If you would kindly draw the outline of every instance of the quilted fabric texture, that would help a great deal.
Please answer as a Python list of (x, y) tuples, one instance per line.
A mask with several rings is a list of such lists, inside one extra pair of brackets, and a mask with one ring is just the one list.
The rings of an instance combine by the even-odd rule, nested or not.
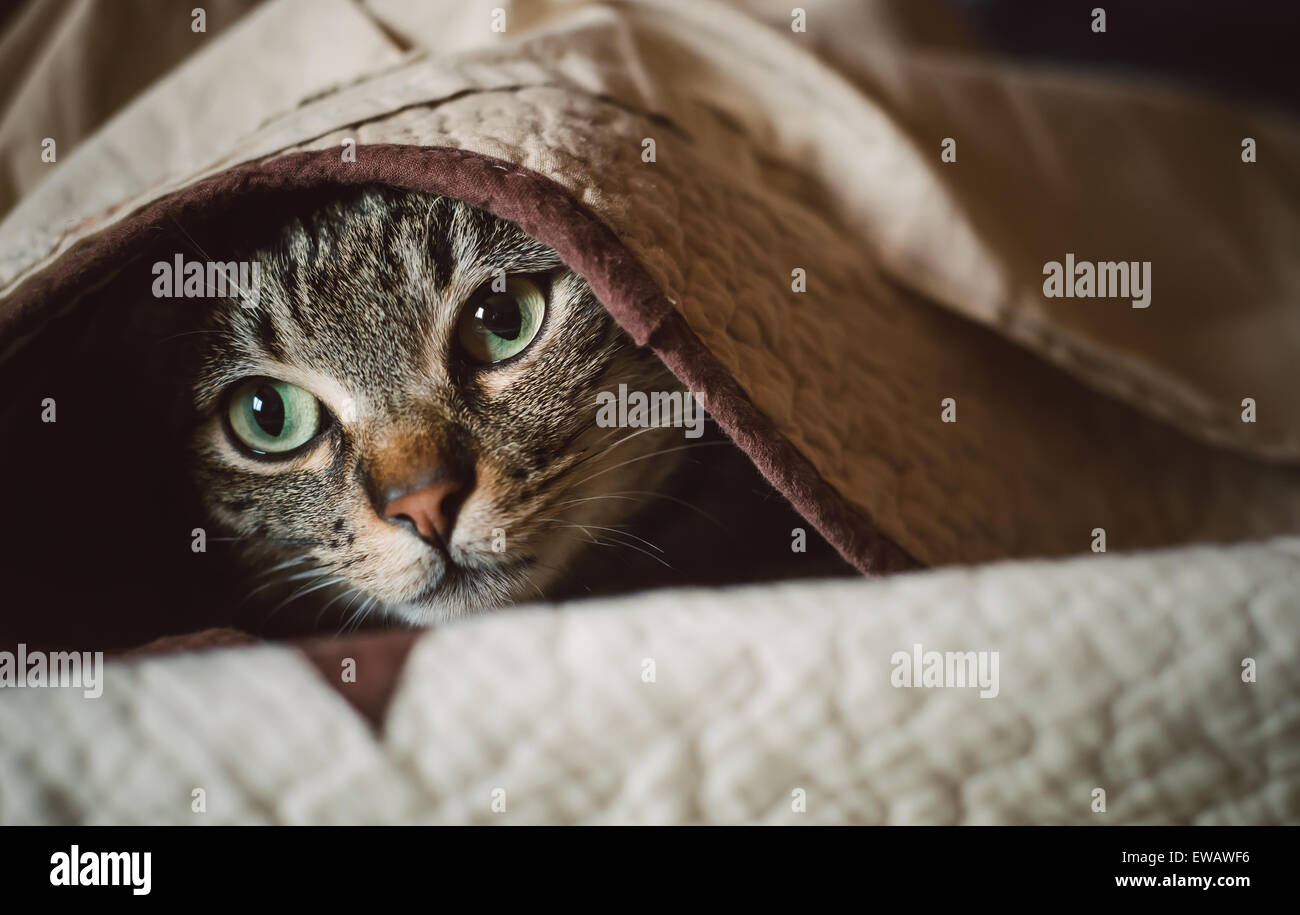
[[(865, 94), (796, 43), (728, 9), (669, 4), (681, 27), (667, 28), (659, 5), (582, 9), (494, 45), (444, 49), (406, 64), (376, 53), (373, 64), (245, 131), (152, 156), (146, 143), (164, 139), (140, 129), (151, 100), (120, 117), (135, 128), (107, 129), (101, 141), (137, 165), (116, 188), (131, 202), (99, 212), (67, 191), (94, 176), (84, 155), (6, 221), (1, 239), (43, 224), (49, 255), (35, 263), (11, 258), (4, 267), (11, 294), (86, 238), (148, 202), (245, 160), (275, 158), (295, 149), (339, 149), (351, 139), (364, 159), (369, 144), (392, 143), (471, 150), (531, 169), (566, 189), (607, 224), (656, 281), (667, 309), (675, 308), (776, 430), (839, 495), (913, 556), (928, 565), (1079, 552), (1102, 527), (1113, 549), (1132, 549), (1208, 539), (1237, 541), (1300, 529), (1300, 473), (1290, 464), (1262, 464), (1190, 439), (1149, 415), (1176, 420), (1186, 433), (1243, 451), (1287, 457), (1289, 397), (1263, 398), (1279, 360), (1294, 359), (1288, 331), (1266, 334), (1273, 348), (1241, 348), (1204, 301), (1181, 295), (1162, 310), (1109, 312), (1111, 338), (1078, 325), (1078, 306), (1024, 311), (1007, 287), (1009, 270), (1024, 284), (1025, 250), (991, 248), (952, 200), (965, 187), (958, 171), (936, 179), (934, 163), (917, 149), (918, 117), (936, 119), (955, 102), (894, 115), (888, 90)], [(1065, 105), (1059, 80), (1039, 86), (1017, 73), (1004, 90), (1036, 110), (1145, 110), (1158, 102), (1120, 87), (1087, 87)], [(1197, 392), (1133, 322), (1145, 315), (1188, 338), (1219, 340), (1213, 393)], [(949, 95), (969, 84), (973, 109), (986, 111), (992, 73), (950, 74)], [(229, 38), (189, 65), (191, 81), (234, 54)], [(1230, 117), (1181, 99), (1167, 105), (1172, 120)], [(979, 318), (1035, 350), (1034, 355), (954, 315)], [(1161, 259), (1161, 282), (1204, 258)], [(1260, 397), (1259, 423), (1240, 422), (1240, 399)], [(1099, 228), (1076, 211), (1068, 223), (1090, 238)], [(655, 343), (651, 322), (631, 329), (641, 342)], [(1157, 151), (1169, 136), (1130, 137)], [(792, 291), (793, 271), (805, 270), (807, 291)], [(940, 420), (946, 398), (955, 403), (957, 422)], [(717, 67), (712, 83), (684, 76)], [(642, 160), (647, 139), (656, 142), (654, 162)], [(1121, 395), (1127, 406), (1093, 392), (1096, 387)], [(898, 79), (913, 71), (900, 57)], [(278, 16), (302, 15), (287, 3)]]
[[(108, 667), (102, 699), (86, 700), (76, 690), (24, 689), (0, 702), (0, 820), (6, 823), (984, 823), (1282, 823), (1300, 820), (1300, 628), (1300, 540), (1232, 548), (1199, 548), (1141, 556), (998, 565), (903, 575), (886, 581), (787, 585), (718, 592), (686, 591), (493, 616), (429, 632), (416, 641), (379, 736), (299, 655), (287, 648), (230, 649)], [(997, 696), (983, 699), (976, 688), (893, 687), (894, 654), (918, 644), (925, 650), (999, 652)], [(206, 813), (192, 812), (193, 791), (205, 791)], [(1256, 682), (1242, 682), (1246, 658), (1255, 662)], [(1105, 811), (1094, 811), (1096, 788), (1105, 791)]]
[[(152, 213), (210, 181), (232, 195), (256, 191), (254, 175), (337, 181), (353, 143), (358, 163), (396, 184), (434, 190), (456, 179), (490, 209), (529, 181), (564, 198), (525, 227), (559, 250), (575, 220), (590, 219), (614, 240), (587, 253), (594, 278), (608, 279), (621, 268), (648, 283), (610, 284), (604, 302), (639, 342), (651, 346), (687, 380), (720, 375), (790, 449), (773, 457), (742, 422), (719, 423), (816, 524), (819, 499), (868, 520), (920, 561), (938, 566), (1086, 552), (1097, 527), (1113, 550), (1244, 540), (1252, 544), (931, 571), (874, 582), (657, 593), (578, 607), (536, 608), (420, 634), (377, 733), (294, 647), (257, 647), (114, 663), (102, 698), (88, 701), (72, 690), (18, 689), (0, 696), (0, 820), (8, 823), (1294, 823), (1300, 817), (1300, 402), (1291, 394), (1300, 337), (1289, 315), (1295, 287), (1300, 134), (1266, 116), (1176, 94), (948, 60), (880, 40), (854, 64), (823, 5), (805, 38), (707, 0), (450, 5), (427, 16), (394, 0), (273, 0), (228, 28), (72, 152), (0, 224), (0, 361), (133, 255)], [(1151, 308), (1048, 301), (1041, 296), (1042, 261), (1075, 250), (1088, 258), (1155, 259)], [(978, 689), (894, 687), (894, 653), (924, 650), (998, 653), (997, 697), (980, 698)], [(1235, 160), (1241, 136), (1254, 136), (1269, 154), (1244, 170)], [(482, 29), (492, 7), (509, 6), (515, 27), (504, 37)], [(795, 491), (792, 452), (824, 487), (814, 496)], [(443, 170), (383, 170), (406, 151)], [(938, 161), (938, 141), (958, 139), (958, 163)], [(1260, 405), (1257, 423), (1240, 422), (1240, 402), (1252, 396)], [(701, 370), (682, 341), (695, 341), (713, 362)]]

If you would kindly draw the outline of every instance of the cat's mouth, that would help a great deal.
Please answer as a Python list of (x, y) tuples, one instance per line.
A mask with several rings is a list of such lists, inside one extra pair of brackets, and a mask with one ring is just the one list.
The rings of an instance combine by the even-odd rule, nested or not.
[(528, 557), (514, 557), (493, 562), (490, 567), (471, 566), (457, 562), (446, 548), (438, 549), (440, 569), (412, 596), (390, 606), (390, 613), (411, 622), (424, 623), (437, 621), (451, 616), (495, 609), (512, 603), (511, 592), (525, 578), (530, 561)]
[(424, 606), (440, 606), (444, 604), (447, 594), (463, 587), (467, 572), (451, 558), (447, 550), (444, 548), (439, 551), (442, 562), (441, 574), (433, 576), (415, 596), (407, 600), (406, 603)]

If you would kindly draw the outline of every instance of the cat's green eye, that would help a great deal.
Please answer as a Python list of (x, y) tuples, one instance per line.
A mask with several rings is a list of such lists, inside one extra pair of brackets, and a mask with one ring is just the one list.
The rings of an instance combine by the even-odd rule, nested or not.
[(545, 295), (537, 285), (526, 277), (507, 277), (505, 292), (492, 292), (489, 285), (486, 295), (476, 295), (469, 302), (459, 318), (457, 334), (462, 346), (471, 358), (481, 363), (495, 363), (511, 358), (524, 350), (533, 340), (541, 327), (546, 307)]
[(230, 427), (237, 438), (252, 451), (263, 454), (284, 454), (300, 447), (312, 439), (320, 429), (322, 411), (318, 399), (303, 389), (289, 383), (266, 378), (252, 378), (239, 383), (229, 400), (228, 415)]

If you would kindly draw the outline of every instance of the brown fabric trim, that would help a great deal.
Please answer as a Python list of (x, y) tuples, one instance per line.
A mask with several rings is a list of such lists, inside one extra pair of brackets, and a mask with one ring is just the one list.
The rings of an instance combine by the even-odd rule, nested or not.
[(181, 635), (161, 637), (141, 646), (122, 652), (120, 656), (124, 659), (135, 660), (187, 652), (196, 652), (216, 649), (248, 646), (262, 643), (260, 639), (247, 633), (227, 628), (211, 628)]
[(149, 204), (100, 233), (77, 242), (53, 266), (22, 284), (0, 308), (0, 338), (5, 345), (41, 326), (46, 303), (67, 298), (81, 288), (95, 286), (151, 238), (151, 227), (205, 219), (237, 198), (329, 184), (356, 185), (378, 183), (451, 196), (509, 219), (556, 249), (576, 269), (585, 274), (602, 302), (618, 301), (621, 314), (614, 315), (642, 345), (658, 321), (671, 307), (645, 272), (607, 227), (559, 186), (543, 176), (495, 158), (465, 150), (395, 144), (358, 145), (356, 162), (342, 162), (337, 149), (289, 154), (235, 166)]
[[(426, 630), (401, 629), (377, 633), (357, 634), (341, 638), (320, 637), (291, 643), (318, 671), (327, 685), (334, 689), (377, 731), (382, 732), (384, 719), (408, 655), (415, 642)], [(137, 661), (183, 653), (271, 644), (249, 634), (231, 629), (213, 628), (182, 635), (164, 637), (120, 654), (122, 660)], [(344, 681), (344, 659), (354, 660), (355, 681)]]
[(722, 363), (707, 348), (680, 314), (675, 311), (666, 316), (649, 340), (650, 346), (669, 369), (692, 390), (705, 392), (705, 409), (758, 467), (763, 475), (844, 557), (866, 575), (920, 569), (922, 565), (857, 511), (820, 473), (753, 402)]
[[(398, 630), (374, 634), (356, 635), (346, 638), (320, 638), (300, 643), (296, 646), (319, 671), (326, 683), (330, 685), (364, 717), (376, 731), (382, 731), (384, 720), (407, 658), (415, 642), (426, 631), (420, 630)], [(343, 662), (348, 659), (354, 660), (355, 682), (344, 682)]]
[(148, 205), (103, 232), (75, 245), (50, 269), (24, 283), (0, 310), (0, 339), (7, 344), (38, 327), (47, 306), (99, 281), (151, 239), (151, 226), (206, 218), (238, 197), (331, 184), (355, 185), (377, 183), (454, 197), (517, 223), (529, 234), (553, 247), (570, 266), (585, 276), (604, 306), (638, 344), (648, 344), (692, 390), (704, 393), (707, 410), (775, 486), (853, 565), (865, 573), (918, 567), (918, 563), (835, 490), (761, 412), (718, 359), (697, 338), (638, 261), (600, 219), (556, 183), (542, 175), (483, 154), (452, 148), (378, 144), (356, 147), (356, 162), (342, 162), (337, 149), (295, 153), (238, 165)]

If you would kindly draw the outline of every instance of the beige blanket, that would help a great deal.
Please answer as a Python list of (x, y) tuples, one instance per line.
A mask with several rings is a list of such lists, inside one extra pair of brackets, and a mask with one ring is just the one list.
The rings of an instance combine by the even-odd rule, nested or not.
[[(83, 700), (80, 690), (26, 689), (0, 699), (0, 821), (7, 823), (300, 823), (1235, 824), (1300, 822), (1300, 684), (1293, 661), (1300, 650), (1300, 542), (1292, 539), (1259, 546), (992, 566), (907, 575), (880, 582), (796, 584), (721, 592), (685, 591), (496, 615), (416, 637), (377, 733), (348, 703), (388, 675), (384, 652), (362, 640), (317, 667), (288, 647), (245, 648), (108, 666), (101, 699)], [(922, 652), (997, 653), (981, 688), (978, 664), (967, 686), (894, 686), (917, 645)]]
[[(1273, 115), (1162, 89), (1010, 67), (961, 48), (960, 29), (916, 32), (897, 4), (807, 4), (805, 30), (774, 4), (652, 0), (607, 4), (271, 0), (236, 18), (244, 4), (212, 4), (212, 27), (173, 70), (147, 50), (125, 71), (140, 93), (100, 124), (94, 110), (32, 128), (55, 89), (92, 95), (87, 46), (131, 25), (68, 5), (74, 19), (24, 15), (25, 43), (0, 44), (8, 107), (1, 125), (0, 366), (34, 339), (75, 325), (88, 297), (149, 242), (154, 225), (193, 225), (239, 201), (274, 216), (278, 193), (309, 186), (378, 182), (457, 196), (517, 222), (584, 274), (614, 317), (705, 398), (713, 417), (824, 536), (863, 571), (1086, 553), (1104, 539), (1111, 552), (1201, 541), (1258, 541), (1300, 530), (1300, 404), (1294, 397), (1300, 279), (1300, 130)], [(59, 689), (0, 694), (0, 813), (6, 821), (191, 821), (190, 791), (205, 786), (217, 821), (496, 820), (486, 799), (501, 788), (521, 821), (786, 822), (1277, 822), (1297, 819), (1295, 644), (1296, 545), (1281, 539), (1252, 547), (933, 572), (878, 583), (654, 596), (558, 614), (510, 614), (416, 639), (390, 704), (356, 703), (386, 727), (376, 738), (294, 650), (269, 646), (116, 667), (103, 700), (76, 702)], [(912, 647), (1001, 653), (1001, 693), (890, 686), (891, 656)], [(1048, 297), (1052, 263), (1136, 263), (1150, 283), (1129, 295)], [(314, 649), (316, 660), (362, 651), (356, 639)], [(46, 135), (58, 133), (56, 161), (39, 160)], [(654, 685), (640, 679), (645, 658), (658, 664)], [(1245, 659), (1257, 661), (1258, 681), (1242, 682)], [(1091, 811), (1094, 790), (1107, 795), (1107, 814)]]

